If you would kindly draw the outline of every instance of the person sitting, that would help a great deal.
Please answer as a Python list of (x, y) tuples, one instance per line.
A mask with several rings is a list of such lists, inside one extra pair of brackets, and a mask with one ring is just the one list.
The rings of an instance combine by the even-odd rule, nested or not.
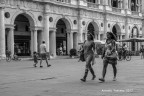
[(122, 52), (124, 60), (126, 58), (126, 54), (127, 48), (126, 44), (124, 43), (122, 47)]

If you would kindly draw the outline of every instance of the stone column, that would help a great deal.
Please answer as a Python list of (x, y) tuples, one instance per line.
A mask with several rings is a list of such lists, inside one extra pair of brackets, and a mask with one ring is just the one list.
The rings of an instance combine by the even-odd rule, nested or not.
[(34, 43), (33, 41), (34, 45), (34, 46), (33, 50), (37, 52), (38, 50), (37, 46), (38, 48), (37, 38), (37, 30), (33, 30), (33, 34), (34, 38), (33, 36)]
[(73, 47), (73, 32), (71, 30), (70, 35), (70, 49), (74, 48)]
[(100, 0), (98, 0), (98, 4), (100, 4)]
[(106, 35), (108, 26), (108, 23), (106, 14), (105, 13), (104, 20), (104, 32), (103, 39), (106, 39)]
[(78, 35), (77, 37), (78, 33), (76, 32), (74, 32), (74, 39), (73, 41), (74, 43), (73, 42), (74, 46), (73, 44), (74, 48), (78, 50)]
[(49, 16), (46, 12), (44, 20), (44, 38), (46, 45), (46, 49), (48, 53), (49, 51)]
[[(108, 4), (109, 2), (109, 6), (112, 6), (111, 2), (112, 4), (112, 1), (110, 0), (109, 1)], [(107, 0), (105, 0), (107, 1), (109, 0)]]
[(14, 54), (14, 28), (9, 28), (8, 35), (8, 41), (7, 39), (8, 43), (8, 50), (12, 52), (11, 53), (12, 57)]
[(128, 3), (128, 9), (132, 10), (131, 9), (131, 0), (128, 1), (129, 5)]
[(5, 48), (6, 50), (5, 45), (5, 23), (4, 19), (5, 21), (4, 14), (4, 9), (2, 8), (0, 8), (0, 56), (5, 57), (6, 57), (5, 52)]
[(98, 40), (100, 40), (100, 32), (98, 35)]
[(71, 44), (70, 46), (70, 32), (67, 32), (67, 52), (69, 55), (70, 48)]
[[(83, 42), (83, 34), (82, 36), (83, 32), (82, 21), (82, 20), (79, 16), (78, 26), (78, 30), (79, 30), (78, 34), (79, 42)], [(79, 15), (80, 15), (80, 14), (79, 13)]]
[(128, 20), (127, 19), (129, 18), (126, 18), (125, 23), (125, 39), (128, 39), (129, 37), (129, 31)]
[(87, 40), (87, 32), (85, 32), (85, 40)]
[(34, 35), (32, 29), (31, 32), (31, 55), (33, 55), (34, 47), (34, 43), (33, 45), (34, 39)]
[(50, 31), (50, 54), (53, 54), (53, 57), (56, 57), (56, 30), (52, 30), (54, 31)]

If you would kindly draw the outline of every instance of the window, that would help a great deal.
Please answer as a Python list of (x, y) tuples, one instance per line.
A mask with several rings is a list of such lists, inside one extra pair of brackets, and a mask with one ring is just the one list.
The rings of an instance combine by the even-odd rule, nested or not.
[(118, 0), (112, 0), (112, 7), (114, 7), (118, 8)]
[(111, 7), (122, 8), (123, 2), (123, 0), (111, 0), (111, 4), (113, 6)]
[(87, 0), (87, 2), (96, 3), (96, 0)]
[(138, 12), (140, 8), (140, 0), (131, 0), (131, 6), (130, 4), (131, 8), (131, 11), (137, 11)]

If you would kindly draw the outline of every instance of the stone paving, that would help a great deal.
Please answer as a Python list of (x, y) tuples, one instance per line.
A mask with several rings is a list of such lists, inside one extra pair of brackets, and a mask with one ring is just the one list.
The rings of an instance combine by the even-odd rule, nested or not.
[(0, 61), (0, 96), (143, 96), (144, 92), (144, 59), (140, 59), (140, 57), (132, 57), (132, 61), (119, 61), (117, 65), (118, 70), (117, 81), (112, 81), (113, 75), (113, 71), (111, 65), (108, 66), (106, 77), (106, 82), (104, 83), (99, 82), (98, 78), (101, 77), (102, 67), (102, 61), (100, 58), (96, 58), (96, 64), (93, 66), (97, 77), (93, 82), (91, 79), (91, 74), (88, 74), (87, 82), (81, 82), (80, 79), (83, 75), (84, 74), (85, 62), (78, 62), (78, 59), (69, 59), (71, 58), (64, 59), (66, 58), (54, 59), (49, 61), (52, 66), (50, 67), (46, 67), (46, 64), (43, 60), (43, 68), (38, 67), (34, 68), (33, 65), (33, 61), (31, 60), (27, 60), (17, 61), (7, 62), (4, 60)]

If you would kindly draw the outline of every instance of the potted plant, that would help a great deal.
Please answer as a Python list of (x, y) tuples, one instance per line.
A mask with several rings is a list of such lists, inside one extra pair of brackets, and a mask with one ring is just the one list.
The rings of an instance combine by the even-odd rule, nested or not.
[(77, 51), (76, 49), (71, 49), (70, 52), (70, 57), (73, 58), (74, 58), (75, 55), (76, 57)]

